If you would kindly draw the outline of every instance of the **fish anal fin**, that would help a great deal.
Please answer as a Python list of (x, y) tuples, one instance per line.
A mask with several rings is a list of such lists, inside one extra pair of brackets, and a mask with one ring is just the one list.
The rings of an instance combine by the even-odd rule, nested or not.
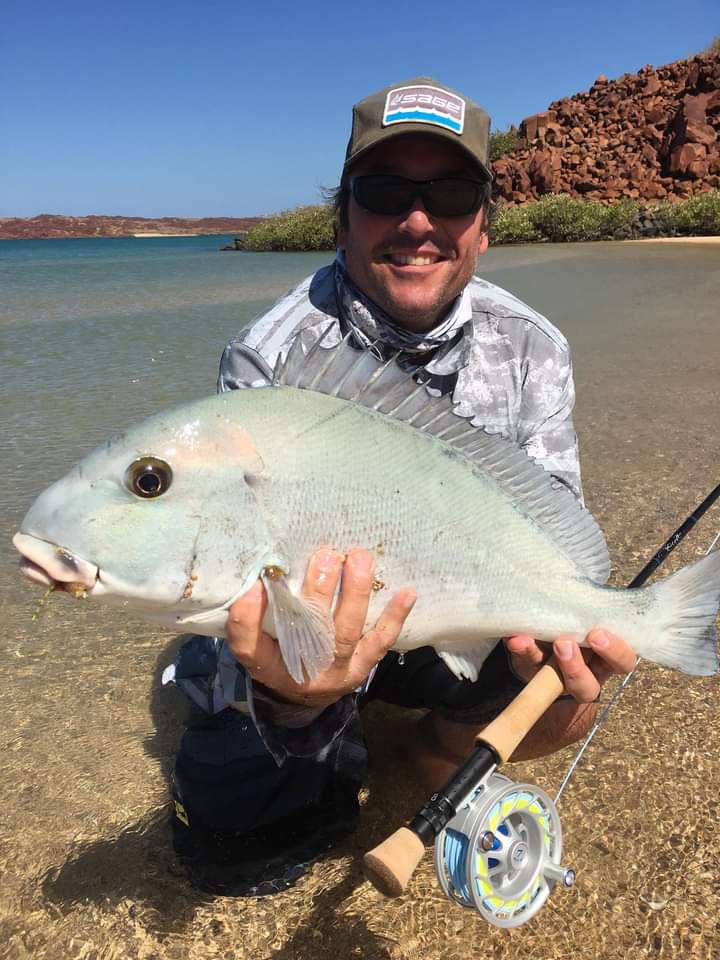
[(473, 682), (477, 679), (478, 673), (490, 651), (487, 647), (483, 645), (483, 649), (471, 649), (463, 651), (447, 652), (439, 652), (439, 656), (458, 679), (467, 679)]

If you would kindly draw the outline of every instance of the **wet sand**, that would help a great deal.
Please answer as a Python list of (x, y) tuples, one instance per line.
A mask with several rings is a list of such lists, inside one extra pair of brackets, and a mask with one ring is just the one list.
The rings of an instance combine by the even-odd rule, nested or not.
[(646, 238), (634, 240), (621, 241), (625, 243), (685, 243), (708, 244), (715, 244), (720, 243), (720, 237), (716, 236), (693, 236), (691, 237), (676, 237), (654, 238)]
[[(233, 958), (407, 960), (463, 960), (474, 955), (512, 960), (720, 958), (720, 723), (719, 678), (690, 678), (644, 664), (580, 766), (560, 802), (566, 861), (577, 869), (578, 882), (571, 891), (556, 890), (541, 913), (526, 926), (510, 932), (488, 927), (478, 915), (444, 900), (428, 856), (403, 899), (385, 901), (363, 880), (359, 857), (409, 816), (424, 798), (403, 762), (402, 741), (386, 736), (404, 718), (389, 708), (376, 708), (367, 723), (373, 766), (360, 829), (289, 892), (258, 901), (205, 897), (189, 888), (169, 849), (166, 784), (185, 709), (176, 693), (160, 690), (158, 679), (179, 641), (132, 618), (54, 597), (36, 625), (29, 620), (39, 594), (18, 579), (7, 587), (4, 602), (19, 606), (1, 646), (3, 747), (0, 787), (0, 956), (20, 960), (76, 960)], [(720, 287), (715, 251), (646, 244), (632, 248), (598, 244), (491, 252), (486, 275), (552, 315), (573, 344), (578, 390), (577, 414), (587, 502), (608, 537), (616, 585), (627, 582), (654, 550), (717, 482), (720, 362), (717, 309)], [(553, 794), (576, 750), (569, 748), (549, 758), (503, 768), (514, 779), (538, 784)], [(700, 555), (720, 527), (717, 505), (667, 563), (668, 571)]]

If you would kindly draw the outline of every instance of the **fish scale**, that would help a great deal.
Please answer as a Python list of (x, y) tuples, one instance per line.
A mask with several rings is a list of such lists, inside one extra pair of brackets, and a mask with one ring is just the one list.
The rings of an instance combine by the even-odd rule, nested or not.
[[(299, 596), (309, 556), (322, 543), (342, 551), (383, 546), (376, 563), (383, 588), (371, 597), (368, 622), (375, 621), (392, 590), (413, 585), (419, 597), (396, 645), (397, 650), (433, 645), (459, 677), (473, 678), (499, 637), (525, 633), (547, 640), (569, 633), (582, 640), (593, 626), (604, 626), (624, 637), (641, 657), (701, 675), (717, 669), (715, 620), (720, 599), (720, 553), (715, 553), (658, 584), (633, 591), (605, 587), (609, 562), (604, 539), (592, 517), (570, 493), (514, 445), (458, 416), (449, 397), (434, 397), (393, 360), (383, 363), (346, 341), (329, 351), (320, 340), (306, 356), (298, 346), (285, 357), (273, 386), (231, 392), (159, 414), (92, 452), (68, 476), (40, 494), (15, 539), (32, 579), (66, 583), (80, 570), (89, 599), (125, 600), (139, 612), (182, 629), (224, 636), (228, 607), (261, 576), (270, 600), (265, 626), (278, 640), (288, 668), (296, 680), (315, 676), (333, 661), (334, 631), (327, 614)], [(135, 474), (151, 468), (158, 471), (160, 493), (136, 487)]]

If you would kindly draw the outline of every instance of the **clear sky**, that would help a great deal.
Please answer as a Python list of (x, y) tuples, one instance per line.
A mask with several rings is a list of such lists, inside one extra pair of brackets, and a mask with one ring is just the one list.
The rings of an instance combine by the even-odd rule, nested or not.
[(42, 213), (166, 216), (242, 216), (273, 212), (296, 204), (319, 202), (319, 186), (336, 184), (349, 132), (351, 103), (389, 84), (423, 74), (433, 76), (484, 105), (499, 129), (545, 108), (552, 100), (588, 89), (601, 72), (611, 79), (651, 63), (656, 67), (704, 49), (720, 31), (720, 0), (563, 0), (556, 2), (457, 0), (453, 3), (366, 0), (359, 4), (279, 0), (3, 0), (0, 21), (0, 216), (32, 216)]

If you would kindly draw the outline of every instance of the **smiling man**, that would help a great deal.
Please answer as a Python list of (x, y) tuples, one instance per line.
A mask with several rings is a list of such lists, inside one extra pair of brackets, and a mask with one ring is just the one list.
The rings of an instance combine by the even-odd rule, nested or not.
[[(439, 324), (454, 301), (471, 280), (478, 256), (485, 252), (488, 244), (486, 216), (483, 208), (489, 185), (486, 174), (460, 155), (455, 145), (424, 135), (409, 134), (379, 144), (354, 163), (348, 183), (352, 199), (338, 237), (340, 249), (344, 251), (347, 272), (359, 289), (406, 330), (425, 334)], [(440, 210), (451, 209), (453, 216), (432, 216), (437, 203)], [(384, 213), (390, 197), (390, 209), (399, 208), (399, 215)], [(426, 184), (424, 197), (416, 184)]]
[[(426, 383), (431, 394), (451, 394), (459, 414), (519, 444), (578, 498), (582, 494), (572, 413), (574, 390), (568, 344), (549, 321), (509, 293), (473, 275), (477, 258), (487, 250), (491, 173), (488, 161), (489, 117), (477, 103), (429, 78), (418, 78), (383, 89), (356, 105), (341, 183), (335, 195), (338, 249), (334, 263), (318, 271), (241, 332), (226, 348), (220, 368), (220, 391), (268, 384), (275, 361), (298, 338), (305, 351), (323, 338), (319, 348), (332, 351), (348, 333), (356, 344), (388, 357), (400, 351), (400, 363)], [(289, 886), (311, 860), (354, 825), (367, 758), (357, 711), (372, 698), (428, 711), (406, 737), (411, 758), (430, 786), (439, 786), (472, 749), (477, 732), (509, 702), (548, 654), (530, 637), (513, 637), (497, 645), (474, 682), (457, 679), (430, 647), (399, 656), (390, 651), (414, 602), (411, 586), (391, 599), (376, 626), (363, 634), (373, 579), (373, 555), (360, 548), (343, 558), (328, 545), (311, 557), (303, 594), (331, 610), (339, 583), (341, 588), (335, 609), (336, 661), (314, 681), (298, 684), (287, 673), (274, 640), (260, 628), (267, 601), (260, 582), (231, 607), (227, 643), (199, 636), (184, 646), (173, 677), (197, 704), (175, 767), (175, 844), (197, 886), (214, 892), (259, 895)], [(517, 756), (530, 757), (553, 751), (582, 736), (594, 718), (593, 703), (609, 674), (630, 670), (636, 658), (624, 641), (597, 629), (590, 634), (587, 662), (574, 638), (558, 638), (553, 648), (565, 678), (566, 697), (551, 707), (521, 745)]]

